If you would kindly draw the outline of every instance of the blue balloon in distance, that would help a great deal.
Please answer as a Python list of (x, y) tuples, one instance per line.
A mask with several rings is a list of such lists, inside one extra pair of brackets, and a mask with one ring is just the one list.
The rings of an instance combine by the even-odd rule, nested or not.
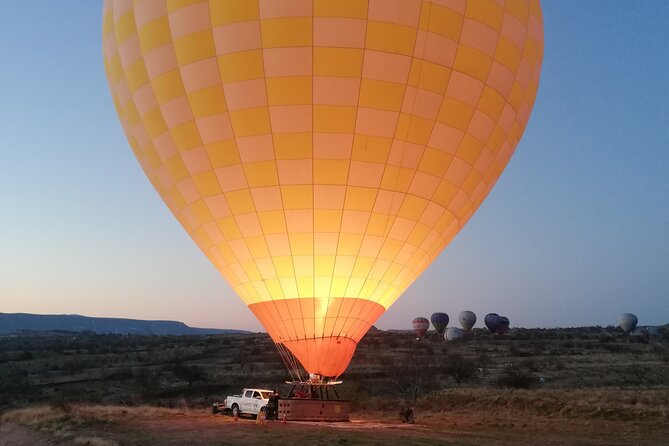
[(441, 312), (436, 312), (431, 315), (431, 322), (437, 332), (441, 335), (443, 335), (444, 331), (447, 327), (449, 322), (449, 317), (447, 313)]

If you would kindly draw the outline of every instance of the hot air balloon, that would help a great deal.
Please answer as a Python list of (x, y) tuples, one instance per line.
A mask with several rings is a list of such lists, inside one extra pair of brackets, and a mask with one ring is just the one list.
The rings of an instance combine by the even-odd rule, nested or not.
[(460, 329), (456, 327), (449, 327), (445, 332), (444, 336), (447, 341), (451, 341), (455, 339), (461, 338), (464, 334), (463, 330)]
[(465, 331), (470, 331), (475, 324), (477, 319), (475, 313), (471, 311), (465, 310), (460, 313), (458, 317), (458, 321)]
[(496, 313), (490, 313), (485, 316), (484, 321), (485, 324), (491, 334), (494, 334), (497, 330), (499, 326), (500, 322), (500, 316)]
[(438, 312), (431, 315), (431, 320), (432, 324), (439, 335), (443, 335), (444, 331), (449, 323), (449, 318), (448, 313)]
[(416, 333), (417, 337), (420, 338), (424, 337), (430, 326), (430, 322), (426, 318), (422, 317), (417, 317), (413, 319), (412, 324), (413, 328)]
[(504, 316), (500, 316), (498, 329), (497, 330), (498, 335), (502, 335), (508, 331), (509, 330), (510, 322), (508, 318)]
[(527, 125), (537, 92), (543, 53), (543, 25), (539, 0), (441, 2), (434, 0), (347, 1), (305, 0), (215, 0), (196, 2), (106, 0), (103, 9), (103, 51), (105, 68), (113, 100), (128, 141), (146, 175), (179, 222), (266, 329), (284, 357), (323, 379), (339, 377), (348, 365), (358, 342), (375, 321), (432, 262), (481, 205), (507, 164)]
[(628, 334), (635, 329), (638, 323), (638, 319), (637, 316), (631, 313), (622, 313), (619, 318), (619, 324), (622, 329)]

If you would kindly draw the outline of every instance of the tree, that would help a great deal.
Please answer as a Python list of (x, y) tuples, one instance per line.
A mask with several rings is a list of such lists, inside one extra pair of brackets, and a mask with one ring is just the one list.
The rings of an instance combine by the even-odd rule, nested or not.
[(523, 363), (519, 364), (513, 363), (506, 367), (502, 375), (497, 380), (497, 384), (502, 387), (509, 387), (514, 388), (529, 389), (537, 382), (537, 378), (532, 373), (529, 367)]
[(405, 358), (397, 362), (389, 368), (389, 374), (394, 383), (395, 387), (407, 401), (414, 401), (424, 393), (430, 390), (429, 388), (433, 381), (429, 365), (419, 358), (414, 351), (409, 351)]
[(240, 349), (234, 354), (233, 358), (233, 362), (237, 363), (239, 366), (241, 371), (243, 371), (246, 364), (247, 364), (248, 360), (248, 354), (245, 350), (241, 349)]
[(156, 372), (144, 367), (134, 369), (134, 374), (136, 383), (140, 386), (147, 395), (150, 395), (156, 388), (158, 384), (158, 375)]
[(204, 380), (206, 376), (203, 370), (195, 365), (189, 366), (185, 366), (179, 363), (174, 365), (173, 370), (174, 375), (179, 379), (188, 382), (189, 391), (192, 387), (193, 382), (200, 381)]
[(479, 367), (483, 369), (484, 371), (488, 368), (491, 363), (492, 362), (490, 357), (487, 352), (483, 351), (481, 351), (477, 356), (477, 360)]
[(477, 369), (475, 362), (466, 358), (459, 354), (453, 354), (446, 357), (445, 364), (443, 369), (446, 374), (454, 379), (458, 385), (474, 376)]

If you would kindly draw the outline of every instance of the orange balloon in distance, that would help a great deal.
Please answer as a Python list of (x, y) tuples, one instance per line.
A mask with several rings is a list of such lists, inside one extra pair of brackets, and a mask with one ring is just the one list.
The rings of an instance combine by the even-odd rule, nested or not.
[(538, 0), (368, 0), (286, 0), (146, 1), (108, 0), (104, 3), (103, 36), (104, 63), (115, 106), (130, 144), (146, 174), (176, 218), (264, 326), (275, 342), (288, 348), (309, 373), (336, 378), (346, 369), (358, 342), (374, 322), (431, 263), (482, 203), (508, 162), (527, 124), (538, 88), (543, 49), (542, 15)]

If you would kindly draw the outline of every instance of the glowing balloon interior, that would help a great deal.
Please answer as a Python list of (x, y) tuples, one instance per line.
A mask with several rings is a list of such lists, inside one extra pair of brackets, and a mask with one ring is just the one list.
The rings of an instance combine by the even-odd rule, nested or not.
[(543, 26), (539, 1), (320, 0), (106, 1), (104, 5), (103, 28), (104, 63), (114, 103), (131, 147), (151, 182), (183, 227), (266, 328), (275, 342), (288, 348), (308, 372), (335, 378), (345, 370), (360, 339), (374, 322), (428, 266), (480, 206), (508, 162), (526, 126), (538, 88), (543, 49)]

